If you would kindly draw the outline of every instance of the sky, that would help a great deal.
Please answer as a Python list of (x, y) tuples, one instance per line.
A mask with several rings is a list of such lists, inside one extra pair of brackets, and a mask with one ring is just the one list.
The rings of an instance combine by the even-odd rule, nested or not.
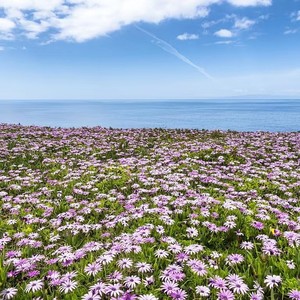
[(269, 98), (300, 98), (300, 0), (46, 0), (0, 0), (0, 99), (185, 99), (238, 97)]

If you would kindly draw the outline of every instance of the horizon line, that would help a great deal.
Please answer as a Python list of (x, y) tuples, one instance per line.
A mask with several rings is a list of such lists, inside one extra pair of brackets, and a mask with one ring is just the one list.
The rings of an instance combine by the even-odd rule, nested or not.
[(177, 100), (175, 101), (191, 100), (195, 101), (200, 100), (300, 100), (300, 96), (262, 96), (260, 97), (247, 95), (245, 96), (237, 96), (215, 97), (207, 97), (185, 98), (18, 98), (8, 99), (0, 98), (0, 101), (172, 101)]

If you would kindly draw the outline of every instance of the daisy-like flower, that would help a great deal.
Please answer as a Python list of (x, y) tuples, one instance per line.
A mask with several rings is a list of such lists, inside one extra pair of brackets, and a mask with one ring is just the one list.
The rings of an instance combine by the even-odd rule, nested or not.
[(87, 275), (92, 276), (90, 275), (94, 276), (99, 272), (101, 271), (101, 265), (99, 263), (95, 262), (93, 263), (91, 263), (86, 266), (84, 270)]
[(232, 221), (226, 221), (224, 224), (224, 226), (230, 229), (232, 229), (236, 227), (236, 223)]
[(134, 289), (137, 285), (141, 283), (141, 279), (137, 276), (133, 275), (134, 276), (129, 276), (125, 278), (124, 283), (127, 288)]
[(267, 255), (273, 255), (277, 256), (281, 254), (281, 250), (277, 248), (275, 240), (269, 239), (270, 240), (264, 241), (262, 249), (262, 252)]
[(253, 287), (256, 291), (257, 292), (252, 294), (256, 294), (261, 296), (262, 299), (264, 294), (264, 290), (263, 288), (259, 283), (255, 281)]
[(264, 224), (258, 221), (253, 221), (251, 224), (251, 226), (259, 230), (265, 229), (264, 228)]
[(229, 255), (228, 255), (226, 259), (226, 263), (231, 266), (238, 264), (244, 261), (244, 257), (240, 254), (231, 254)]
[(213, 251), (210, 255), (213, 259), (217, 259), (223, 256), (222, 255), (222, 254), (216, 251)]
[(99, 256), (97, 260), (97, 262), (103, 265), (106, 265), (112, 262), (114, 258), (112, 255), (108, 254), (104, 254), (100, 256)]
[(249, 291), (249, 288), (245, 283), (241, 282), (235, 282), (230, 284), (229, 285), (229, 286), (233, 291), (235, 293), (244, 295), (245, 294)]
[(187, 245), (184, 249), (184, 252), (190, 255), (195, 254), (199, 252), (203, 251), (204, 247), (201, 245), (197, 244), (193, 244), (188, 246)]
[(264, 281), (264, 282), (266, 285), (268, 287), (272, 289), (272, 288), (277, 286), (279, 285), (281, 281), (281, 277), (277, 275), (268, 275)]
[(147, 295), (142, 295), (138, 297), (138, 300), (160, 300), (152, 294), (145, 294)]
[(3, 290), (2, 290), (0, 294), (1, 298), (1, 299), (6, 300), (6, 299), (10, 299), (15, 298), (13, 297), (17, 294), (18, 290), (15, 288), (8, 288)]
[(198, 230), (194, 227), (190, 227), (186, 229), (187, 235), (187, 237), (191, 238), (193, 237), (197, 237), (198, 235)]
[(91, 291), (95, 293), (98, 293), (100, 296), (106, 293), (106, 289), (107, 285), (104, 283), (100, 281), (98, 282), (92, 286), (90, 288)]
[(176, 261), (179, 262), (184, 262), (188, 260), (189, 259), (189, 255), (184, 252), (181, 252), (177, 254), (176, 257)]
[(243, 280), (239, 275), (235, 274), (231, 274), (227, 276), (226, 279), (228, 281), (229, 285), (233, 283), (239, 282), (243, 282)]
[(42, 280), (34, 280), (36, 281), (32, 281), (27, 284), (25, 290), (27, 293), (31, 292), (35, 292), (41, 290), (43, 288), (44, 284)]
[(81, 299), (84, 300), (100, 300), (101, 298), (100, 296), (91, 292), (90, 292), (86, 294), (84, 295), (83, 295)]
[(124, 293), (121, 297), (116, 298), (112, 298), (112, 299), (119, 300), (137, 300), (137, 296), (136, 295), (129, 292)]
[(211, 286), (215, 288), (220, 289), (222, 290), (227, 288), (227, 283), (224, 279), (219, 276), (215, 276), (212, 278), (210, 278), (209, 286)]
[(122, 285), (118, 283), (114, 284), (111, 284), (107, 285), (106, 289), (106, 293), (113, 297), (117, 297), (123, 294), (124, 293), (121, 289)]
[(229, 290), (222, 290), (218, 292), (217, 295), (218, 298), (216, 299), (221, 300), (234, 300), (234, 294)]
[(138, 268), (138, 272), (143, 273), (151, 272), (152, 270), (152, 266), (150, 264), (142, 262), (138, 262), (137, 264), (136, 262), (136, 267)]
[(203, 276), (207, 274), (207, 266), (202, 262), (200, 260), (194, 259), (195, 260), (190, 260), (187, 264), (190, 266), (192, 271), (199, 276)]
[(187, 293), (183, 290), (179, 288), (178, 289), (170, 293), (169, 295), (172, 299), (185, 300), (187, 297)]
[(227, 275), (226, 279), (228, 283), (230, 289), (232, 289), (234, 293), (240, 294), (244, 295), (245, 294), (249, 291), (249, 287), (246, 285), (241, 277), (235, 274), (233, 274), (228, 276)]
[(175, 254), (176, 254), (182, 251), (182, 247), (178, 244), (172, 244), (168, 246), (168, 250)]
[(296, 267), (294, 262), (290, 260), (289, 259), (286, 263), (289, 269), (295, 269), (295, 267)]
[(147, 276), (149, 277), (145, 277), (145, 279), (143, 281), (144, 286), (146, 287), (153, 284), (154, 282), (155, 281), (153, 276)]
[(47, 276), (45, 276), (49, 279), (56, 279), (60, 278), (60, 273), (57, 271), (53, 270), (49, 270)]
[(109, 280), (113, 282), (120, 282), (118, 281), (122, 280), (123, 276), (121, 272), (115, 271), (109, 275), (108, 276)]
[(76, 281), (71, 280), (67, 280), (63, 282), (62, 281), (60, 288), (59, 286), (60, 291), (65, 293), (66, 294), (73, 291), (74, 290), (75, 290), (78, 284)]
[(293, 300), (300, 300), (300, 290), (293, 290), (288, 293), (288, 297)]
[(250, 300), (263, 300), (263, 294), (256, 292), (258, 293), (251, 293), (250, 296)]
[(36, 270), (31, 270), (33, 271), (29, 271), (27, 274), (28, 277), (31, 278), (38, 276), (40, 273), (40, 271)]
[(209, 297), (210, 293), (210, 291), (209, 287), (205, 286), (196, 286), (196, 289), (195, 290), (198, 295), (202, 297)]
[(177, 283), (175, 282), (168, 281), (164, 282), (161, 286), (161, 290), (168, 295), (169, 295), (173, 292), (177, 290), (179, 288)]
[(156, 229), (157, 233), (162, 234), (165, 232), (164, 227), (160, 225), (156, 226)]
[(128, 259), (129, 258), (126, 258), (118, 260), (117, 264), (120, 269), (127, 269), (131, 267), (132, 267), (133, 263), (132, 260)]
[(245, 241), (241, 243), (240, 248), (246, 250), (252, 250), (254, 248), (254, 244), (251, 242), (249, 242)]
[(77, 276), (77, 272), (75, 271), (71, 271), (73, 272), (68, 272), (62, 275), (61, 279), (63, 280), (61, 281), (67, 281), (72, 279), (76, 277)]
[(166, 251), (161, 249), (157, 249), (159, 250), (156, 250), (154, 254), (156, 256), (154, 257), (160, 258), (164, 258), (168, 257), (169, 253)]
[(168, 281), (169, 280), (177, 282), (181, 281), (187, 276), (182, 272), (173, 272), (175, 273), (170, 273), (168, 277)]

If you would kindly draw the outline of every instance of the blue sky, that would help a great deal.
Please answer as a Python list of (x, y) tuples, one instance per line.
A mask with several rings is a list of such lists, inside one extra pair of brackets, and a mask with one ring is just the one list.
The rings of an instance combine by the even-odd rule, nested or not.
[(300, 0), (138, 0), (0, 0), (0, 99), (158, 99), (224, 97), (241, 97), (249, 95), (255, 97), (289, 97), (300, 98)]

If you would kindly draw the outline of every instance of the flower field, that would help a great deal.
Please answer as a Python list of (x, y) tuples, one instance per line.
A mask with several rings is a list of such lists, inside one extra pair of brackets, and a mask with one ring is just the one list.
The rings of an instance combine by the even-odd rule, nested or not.
[(1, 124), (0, 132), (0, 299), (78, 299), (89, 300), (112, 299), (132, 300), (179, 299), (217, 299), (221, 300), (244, 299), (261, 300), (300, 299), (300, 133), (237, 132), (225, 131), (143, 129), (69, 128), (31, 127)]

